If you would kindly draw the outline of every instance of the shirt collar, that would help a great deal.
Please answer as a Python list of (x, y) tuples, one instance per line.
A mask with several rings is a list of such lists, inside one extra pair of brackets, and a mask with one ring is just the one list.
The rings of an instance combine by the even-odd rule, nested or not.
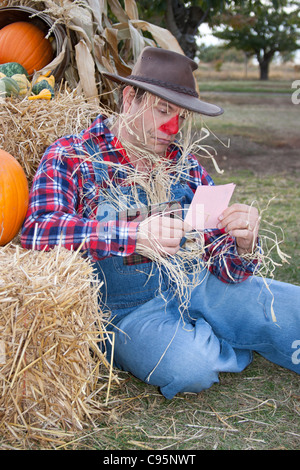
[(113, 140), (114, 136), (108, 127), (109, 119), (105, 116), (100, 114), (97, 117), (93, 122), (82, 134), (82, 138), (83, 140), (87, 140), (91, 138), (96, 138), (105, 135), (106, 138), (109, 143)]

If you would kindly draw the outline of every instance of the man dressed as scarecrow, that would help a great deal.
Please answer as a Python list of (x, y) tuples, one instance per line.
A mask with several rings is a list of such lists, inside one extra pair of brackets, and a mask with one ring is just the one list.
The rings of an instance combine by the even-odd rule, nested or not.
[[(186, 216), (198, 187), (215, 185), (194, 154), (191, 139), (191, 120), (194, 113), (215, 117), (223, 113), (222, 108), (199, 99), (193, 74), (197, 67), (195, 62), (181, 54), (158, 48), (147, 47), (142, 52), (130, 76), (126, 78), (106, 73), (105, 78), (122, 85), (122, 104), (119, 114), (100, 114), (90, 127), (79, 134), (61, 138), (47, 149), (41, 161), (31, 189), (29, 208), (22, 232), (22, 243), (25, 248), (50, 249), (59, 244), (71, 250), (80, 248), (94, 263), (96, 275), (102, 283), (100, 303), (110, 311), (109, 338), (114, 334), (114, 365), (159, 388), (164, 396), (170, 399), (180, 392), (199, 392), (217, 382), (220, 372), (240, 372), (251, 363), (254, 350), (269, 360), (295, 372), (300, 373), (300, 355), (295, 354), (295, 348), (300, 342), (300, 287), (260, 277), (257, 272), (262, 254), (258, 236), (259, 216), (256, 208), (243, 204), (233, 204), (218, 214), (218, 221), (215, 227), (196, 228), (187, 223)], [(194, 211), (202, 212), (205, 219), (205, 205), (201, 204)], [(107, 356), (111, 355), (111, 342), (107, 340)]]

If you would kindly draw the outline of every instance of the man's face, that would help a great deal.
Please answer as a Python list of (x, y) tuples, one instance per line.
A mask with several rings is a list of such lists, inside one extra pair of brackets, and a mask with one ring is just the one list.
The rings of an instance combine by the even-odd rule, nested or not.
[(164, 100), (147, 93), (140, 99), (136, 98), (134, 89), (131, 87), (126, 87), (124, 91), (124, 112), (126, 116), (126, 121), (128, 126), (126, 138), (129, 142), (137, 147), (149, 150), (161, 156), (165, 155), (167, 148), (174, 140), (176, 135), (182, 127), (189, 112)]

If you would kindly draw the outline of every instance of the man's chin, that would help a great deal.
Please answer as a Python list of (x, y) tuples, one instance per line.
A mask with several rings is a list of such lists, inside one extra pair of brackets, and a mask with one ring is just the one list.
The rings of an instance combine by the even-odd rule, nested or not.
[(165, 155), (167, 150), (171, 143), (170, 141), (163, 141), (155, 140), (155, 142), (153, 138), (153, 144), (150, 144), (150, 142), (145, 146), (147, 149), (148, 150), (154, 152), (158, 155), (160, 156), (164, 156)]

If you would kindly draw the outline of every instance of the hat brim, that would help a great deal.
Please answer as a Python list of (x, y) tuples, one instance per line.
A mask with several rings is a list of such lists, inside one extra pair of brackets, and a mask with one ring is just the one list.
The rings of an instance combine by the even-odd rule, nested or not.
[(209, 116), (217, 116), (223, 114), (224, 110), (220, 107), (216, 105), (209, 103), (203, 101), (198, 98), (194, 97), (190, 95), (174, 91), (170, 89), (161, 87), (153, 84), (132, 79), (112, 74), (106, 72), (101, 74), (109, 79), (118, 83), (124, 83), (128, 85), (140, 88), (153, 94), (165, 100), (182, 108), (201, 114)]

